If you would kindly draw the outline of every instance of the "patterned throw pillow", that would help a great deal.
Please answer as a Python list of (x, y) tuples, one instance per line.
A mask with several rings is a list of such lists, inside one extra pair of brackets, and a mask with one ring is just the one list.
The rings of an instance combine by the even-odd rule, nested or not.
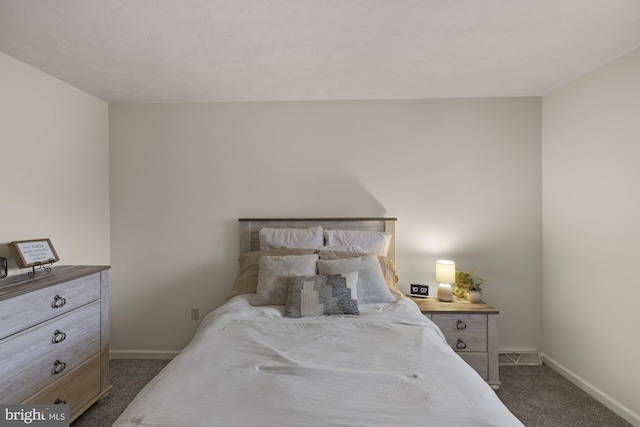
[(356, 287), (358, 271), (340, 274), (324, 276), (320, 275), (312, 276), (292, 276), (288, 278), (288, 293), (284, 316), (295, 318), (313, 316), (344, 314), (359, 314), (357, 302), (357, 292)]

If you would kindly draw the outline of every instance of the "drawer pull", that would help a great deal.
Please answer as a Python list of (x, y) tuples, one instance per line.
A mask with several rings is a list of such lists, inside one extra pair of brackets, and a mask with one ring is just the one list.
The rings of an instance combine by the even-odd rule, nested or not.
[(462, 330), (466, 329), (467, 325), (461, 320), (458, 320), (456, 324), (456, 327), (458, 330)]
[(58, 308), (63, 307), (66, 303), (66, 299), (63, 298), (58, 295), (55, 295), (54, 300), (51, 305), (53, 309), (54, 308)]
[(57, 398), (54, 402), (54, 404), (67, 404), (67, 402), (59, 398)]
[(57, 360), (54, 362), (54, 366), (51, 372), (54, 376), (55, 375), (62, 373), (65, 369), (67, 364), (58, 360)]
[(466, 348), (467, 346), (461, 338), (458, 338), (456, 345), (456, 347), (458, 350), (462, 350)]
[(54, 344), (63, 342), (66, 338), (66, 333), (63, 332), (59, 330), (54, 331), (54, 335), (51, 340)]

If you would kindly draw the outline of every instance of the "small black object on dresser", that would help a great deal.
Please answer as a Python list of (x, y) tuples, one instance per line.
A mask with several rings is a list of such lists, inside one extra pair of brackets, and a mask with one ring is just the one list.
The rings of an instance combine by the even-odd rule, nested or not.
[(425, 297), (425, 298), (429, 296), (429, 287), (428, 285), (416, 284), (411, 284), (410, 287), (410, 295), (416, 297)]

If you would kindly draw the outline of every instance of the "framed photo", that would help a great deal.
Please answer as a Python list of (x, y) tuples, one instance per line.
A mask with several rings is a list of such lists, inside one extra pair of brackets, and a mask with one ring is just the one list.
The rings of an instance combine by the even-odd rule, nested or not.
[(37, 239), (33, 240), (15, 241), (8, 244), (9, 249), (14, 257), (19, 268), (26, 268), (53, 263), (59, 261), (59, 258), (50, 240), (48, 239)]

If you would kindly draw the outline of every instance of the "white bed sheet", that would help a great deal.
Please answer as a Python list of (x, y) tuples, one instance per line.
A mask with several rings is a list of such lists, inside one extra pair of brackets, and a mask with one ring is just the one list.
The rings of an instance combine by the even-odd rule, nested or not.
[(522, 426), (480, 376), (450, 349), (436, 326), (420, 313), (416, 305), (406, 297), (393, 304), (360, 305), (360, 316), (328, 316), (293, 319), (282, 317), (284, 307), (252, 307), (249, 303), (250, 295), (239, 295), (204, 318), (191, 343), (177, 356), (146, 386), (114, 424), (118, 426), (445, 426)]

